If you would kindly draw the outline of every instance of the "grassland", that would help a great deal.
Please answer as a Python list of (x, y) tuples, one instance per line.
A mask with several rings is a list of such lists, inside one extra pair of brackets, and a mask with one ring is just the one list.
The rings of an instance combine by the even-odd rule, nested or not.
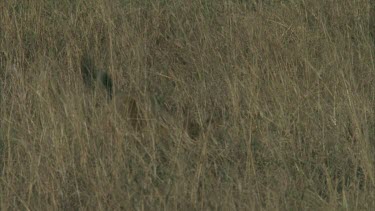
[[(164, 0), (154, 1), (112, 0), (69, 1), (36, 0), (32, 1), (0, 1), (0, 210), (368, 210), (375, 207), (375, 68), (374, 64), (375, 16), (368, 0), (243, 1), (237, 0), (202, 1)], [(85, 54), (89, 54), (94, 60), (97, 67), (109, 72), (114, 80), (115, 102), (108, 102), (95, 91), (84, 86), (79, 63)], [(130, 96), (142, 113), (140, 127), (135, 127), (132, 122), (117, 105), (129, 103), (123, 95)]]

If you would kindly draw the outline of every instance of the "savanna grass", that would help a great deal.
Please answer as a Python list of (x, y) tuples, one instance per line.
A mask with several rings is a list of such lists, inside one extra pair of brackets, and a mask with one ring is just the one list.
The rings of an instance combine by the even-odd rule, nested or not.
[[(255, 210), (361, 210), (370, 210), (375, 207), (374, 145), (375, 141), (374, 30), (375, 11), (372, 1), (335, 1), (315, 0), (297, 1), (173, 1), (91, 0), (68, 1), (37, 0), (33, 1), (0, 1), (0, 210)], [(82, 65), (86, 55), (92, 60), (91, 69), (97, 69), (109, 75), (101, 81), (104, 87), (90, 86), (92, 77)], [(109, 76), (112, 81), (109, 89)]]

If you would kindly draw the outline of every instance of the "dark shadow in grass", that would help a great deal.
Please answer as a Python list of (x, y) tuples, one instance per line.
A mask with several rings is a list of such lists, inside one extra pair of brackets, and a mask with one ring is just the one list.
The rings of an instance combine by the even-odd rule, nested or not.
[(108, 98), (108, 100), (111, 100), (113, 96), (113, 82), (112, 78), (108, 73), (108, 72), (97, 69), (94, 64), (92, 59), (88, 56), (86, 55), (82, 57), (81, 64), (81, 71), (84, 83), (87, 87), (92, 88), (99, 84), (103, 85), (106, 90)]

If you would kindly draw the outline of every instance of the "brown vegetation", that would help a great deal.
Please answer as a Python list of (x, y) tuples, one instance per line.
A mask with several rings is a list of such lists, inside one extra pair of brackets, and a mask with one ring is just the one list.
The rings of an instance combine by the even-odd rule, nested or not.
[[(369, 210), (375, 207), (375, 171), (374, 160), (375, 126), (374, 7), (371, 1), (280, 0), (258, 1), (170, 1), (105, 1), (101, 0), (69, 1), (36, 0), (32, 1), (0, 1), (0, 210), (212, 210), (323, 210), (330, 209)], [(92, 62), (88, 67), (97, 69), (97, 76), (85, 70), (85, 54)], [(90, 83), (101, 79), (102, 87)], [(111, 84), (104, 73), (113, 78)]]

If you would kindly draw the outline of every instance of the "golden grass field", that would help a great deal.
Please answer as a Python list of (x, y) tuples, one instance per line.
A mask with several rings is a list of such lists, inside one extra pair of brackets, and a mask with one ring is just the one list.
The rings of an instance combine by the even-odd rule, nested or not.
[[(300, 1), (286, 0), (251, 1), (231, 0), (205, 1), (161, 0), (157, 1), (115, 0), (111, 1), (97, 0), (44, 0), (16, 1), (0, 1), (0, 210), (370, 210), (375, 208), (375, 10), (370, 0), (304, 0)], [(107, 100), (100, 86), (88, 86), (83, 83), (81, 65), (83, 56), (90, 56), (96, 68), (106, 71), (113, 77), (114, 96), (112, 100)]]

